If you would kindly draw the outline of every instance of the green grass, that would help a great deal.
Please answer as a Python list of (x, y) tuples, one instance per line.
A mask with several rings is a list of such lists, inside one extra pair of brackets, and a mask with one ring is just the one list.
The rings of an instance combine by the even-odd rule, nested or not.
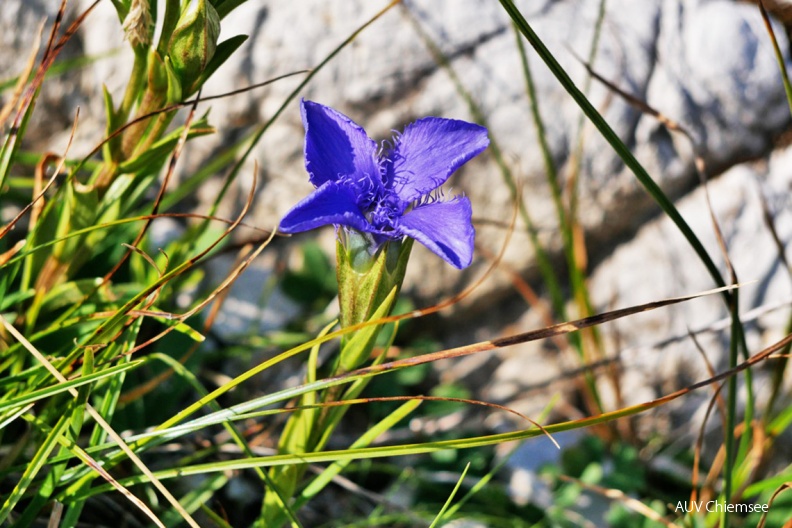
[[(137, 44), (122, 100), (104, 94), (106, 137), (84, 160), (74, 159), (68, 151), (49, 157), (24, 144), (41, 90), (52, 77), (107, 57), (57, 58), (60, 48), (89, 17), (66, 5), (70, 26), (52, 22), (49, 52), (41, 62), (0, 84), (0, 92), (10, 104), (0, 144), (0, 206), (25, 211), (11, 223), (0, 226), (0, 525), (65, 527), (116, 522), (121, 514), (144, 526), (438, 526), (459, 519), (477, 520), (489, 526), (584, 526), (577, 504), (584, 493), (604, 503), (610, 526), (754, 526), (763, 520), (758, 514), (675, 513), (667, 505), (690, 499), (692, 493), (730, 502), (773, 503), (766, 526), (783, 526), (792, 468), (759, 473), (792, 424), (792, 406), (783, 397), (784, 361), (773, 379), (773, 396), (766, 408), (756, 405), (750, 372), (771, 356), (788, 353), (791, 336), (760, 350), (749, 350), (737, 309), (736, 276), (724, 276), (692, 228), (587, 97), (593, 75), (579, 89), (510, 0), (500, 2), (513, 27), (526, 108), (542, 154), (561, 250), (543, 246), (522, 187), (523, 175), (503, 151), (496, 130), (491, 130), (490, 160), (510, 194), (535, 255), (540, 286), (552, 308), (546, 328), (450, 348), (411, 332), (420, 320), (471, 293), (419, 311), (390, 284), (373, 305), (340, 328), (330, 307), (338, 291), (332, 263), (307, 236), (299, 245), (303, 263), (275, 270), (272, 281), (303, 310), (287, 327), (262, 334), (219, 337), (211, 328), (232, 284), (258, 256), (278, 250), (273, 233), (247, 225), (254, 193), (234, 219), (217, 216), (255, 147), (322, 69), (336, 60), (364, 32), (375, 34), (382, 15), (398, 16), (448, 76), (473, 119), (486, 127), (489, 118), (473, 91), (407, 3), (389, 2), (310, 69), (266, 81), (263, 86), (293, 74), (302, 78), (268, 120), (216, 154), (174, 186), (171, 180), (185, 144), (208, 134), (224, 134), (195, 109), (203, 82), (245, 41), (244, 35), (228, 38), (197, 72), (177, 72), (165, 58), (180, 24), (180, 0), (166, 0), (164, 12), (151, 12), (159, 39)], [(552, 402), (539, 419), (481, 400), (458, 382), (443, 379), (432, 366), (441, 361), (552, 338), (571, 349), (582, 368), (608, 355), (596, 329), (610, 321), (697, 298), (697, 294), (597, 314), (587, 287), (588, 274), (576, 185), (562, 186), (550, 149), (529, 57), (540, 58), (581, 110), (575, 156), (583, 153), (585, 119), (595, 127), (694, 251), (726, 306), (732, 318), (728, 369), (686, 388), (637, 405), (608, 409), (602, 401), (602, 384), (620, 382), (584, 368), (579, 375), (581, 419), (556, 421)], [(620, 437), (617, 423), (725, 383), (723, 406), (711, 406), (724, 422), (723, 465), (701, 463), (697, 446), (671, 453), (671, 438)], [(518, 442), (547, 442), (546, 435), (584, 429), (581, 440), (536, 474), (552, 498), (551, 505), (515, 503), (501, 470)], [(467, 413), (510, 415), (516, 425), (509, 431), (491, 432), (468, 423), (442, 428)], [(186, 229), (163, 248), (155, 247), (149, 231), (153, 219), (168, 216), (185, 221)], [(184, 214), (190, 199), (207, 181), (224, 176), (223, 187), (205, 211)], [(206, 281), (206, 265), (232, 250), (237, 257), (233, 269), (217, 285)], [(667, 456), (690, 473), (682, 476), (655, 469), (645, 455), (646, 449)], [(593, 73), (607, 2), (601, 0), (587, 61)], [(213, 0), (219, 23), (231, 10), (252, 8), (242, 0)], [(260, 384), (285, 372), (306, 372), (303, 382), (295, 386)], [(121, 21), (139, 0), (113, 0)], [(243, 230), (254, 242), (237, 248), (230, 236)], [(483, 281), (502, 267), (499, 255), (477, 280)], [(737, 402), (737, 376), (745, 378), (745, 406)], [(419, 423), (433, 423), (433, 434), (414, 430)], [(228, 375), (224, 369), (232, 361), (246, 366)], [(26, 88), (13, 98), (18, 82)]]

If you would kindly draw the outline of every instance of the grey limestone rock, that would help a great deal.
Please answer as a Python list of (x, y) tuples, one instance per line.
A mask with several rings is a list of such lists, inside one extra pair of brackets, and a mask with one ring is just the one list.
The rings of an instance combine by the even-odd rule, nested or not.
[[(386, 139), (411, 120), (428, 114), (471, 120), (471, 113), (448, 70), (440, 65), (424, 41), (428, 37), (446, 57), (454, 75), (477, 102), (506, 162), (522, 186), (522, 195), (541, 240), (553, 255), (560, 254), (560, 237), (533, 124), (512, 23), (497, 2), (477, 0), (409, 0), (385, 13), (317, 74), (300, 96), (334, 106), (364, 126), (374, 138)], [(743, 160), (768, 156), (775, 138), (789, 126), (790, 118), (772, 49), (756, 7), (748, 3), (725, 0), (611, 0), (606, 3), (593, 66), (599, 74), (688, 128), (714, 175)], [(550, 148), (563, 185), (579, 163), (580, 214), (594, 262), (608, 257), (616, 240), (626, 238), (659, 211), (591, 124), (584, 123), (582, 158), (575, 155), (580, 135), (581, 112), (530, 48), (529, 60)], [(289, 72), (316, 67), (332, 50), (383, 7), (387, 2), (306, 0), (299, 2), (260, 2), (252, 0), (223, 20), (221, 39), (244, 32), (250, 39), (208, 84), (205, 95), (227, 92)], [(469, 164), (449, 182), (450, 193), (466, 192), (472, 199), (480, 250), (475, 266), (458, 274), (428, 252), (416, 249), (406, 287), (424, 303), (458, 291), (480, 274), (503, 243), (513, 207), (510, 192), (489, 154)], [(691, 145), (595, 81), (589, 88), (589, 98), (654, 178), (674, 198), (697, 186)], [(262, 176), (253, 221), (262, 226), (274, 226), (283, 213), (311, 190), (301, 161), (303, 133), (295, 100), (260, 142), (253, 156), (260, 164)], [(588, 58), (601, 5), (597, 0), (517, 1), (517, 5), (578, 86), (586, 87), (586, 72), (576, 56)], [(229, 137), (236, 138), (269, 119), (300, 80), (299, 76), (235, 97), (212, 102), (212, 119), (221, 134), (194, 142), (181, 170), (192, 171)], [(85, 151), (102, 137), (101, 83), (118, 95), (129, 65), (122, 52), (82, 70), (71, 95), (49, 103), (68, 106), (62, 113), (71, 115), (78, 95), (89, 107), (83, 111), (84, 129), (95, 134), (82, 145)], [(1, 20), (5, 27), (17, 21), (26, 29), (3, 32), (0, 59), (4, 74), (19, 69), (19, 56), (30, 43), (19, 35), (30, 34), (41, 12), (54, 13), (54, 3), (5, 0)], [(76, 44), (91, 56), (122, 46), (120, 24), (110, 4), (102, 2), (88, 18)], [(529, 280), (537, 279), (532, 247), (520, 220), (504, 261)], [(491, 307), (511, 290), (507, 275), (496, 273), (462, 306), (470, 312)], [(789, 48), (782, 26), (775, 26), (785, 54)], [(70, 4), (70, 14), (87, 7), (88, 0)], [(333, 233), (328, 227), (321, 235), (331, 249)], [(208, 184), (205, 199), (215, 195)]]

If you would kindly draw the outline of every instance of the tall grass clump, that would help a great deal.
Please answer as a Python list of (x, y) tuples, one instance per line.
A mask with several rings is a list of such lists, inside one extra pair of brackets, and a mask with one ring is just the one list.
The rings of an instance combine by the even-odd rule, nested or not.
[[(238, 94), (203, 95), (204, 83), (245, 43), (246, 35), (218, 39), (226, 15), (250, 7), (245, 0), (111, 0), (131, 53), (127, 80), (121, 97), (103, 89), (105, 131), (87, 156), (72, 156), (70, 144), (59, 153), (23, 150), (41, 91), (56, 72), (81, 66), (58, 61), (61, 50), (88, 20), (96, 3), (80, 14), (64, 0), (48, 22), (46, 38), (30, 37), (31, 58), (26, 68), (2, 88), (0, 171), (0, 403), (0, 526), (313, 526), (439, 526), (463, 519), (486, 526), (586, 526), (571, 513), (582, 491), (614, 501), (614, 526), (781, 526), (788, 521), (790, 468), (763, 473), (773, 447), (792, 422), (792, 407), (782, 394), (791, 335), (759, 351), (748, 348), (738, 307), (739, 283), (721, 236), (722, 254), (712, 255), (660, 187), (586, 97), (594, 81), (691, 140), (685, 129), (596, 73), (596, 52), (607, 3), (602, 0), (586, 63), (590, 75), (582, 89), (574, 83), (511, 0), (500, 2), (512, 25), (531, 123), (537, 135), (561, 243), (560, 267), (542, 241), (520, 187), (521, 176), (503, 151), (480, 103), (409, 7), (392, 0), (308, 71), (288, 72), (240, 92), (296, 75), (302, 79), (270, 119), (172, 185), (186, 143), (217, 132), (206, 111), (212, 99)], [(582, 112), (573, 157), (583, 156), (585, 122), (591, 122), (685, 239), (711, 277), (713, 289), (597, 314), (589, 293), (585, 235), (578, 218), (578, 165), (572, 164), (564, 186), (550, 151), (528, 56), (540, 57)], [(401, 341), (399, 327), (460, 302), (501, 266), (502, 251), (471, 286), (429, 307), (415, 307), (401, 293), (414, 242), (424, 245), (451, 269), (464, 269), (474, 260), (474, 197), (443, 197), (439, 187), (468, 161), (480, 155), (496, 166), (515, 206), (501, 220), (510, 224), (503, 251), (515, 229), (526, 229), (548, 301), (525, 295), (548, 323), (541, 329), (448, 348), (434, 342)], [(388, 147), (377, 145), (351, 117), (300, 96), (313, 77), (384, 14), (397, 9), (452, 80), (472, 122), (425, 116), (403, 127)], [(607, 356), (597, 328), (607, 322), (704, 296), (719, 295), (731, 315), (728, 368), (688, 387), (641, 404), (608, 409), (601, 398), (602, 383), (620, 384), (616, 374), (600, 380), (589, 367)], [(555, 339), (580, 362), (581, 419), (547, 423), (547, 415), (529, 418), (506, 406), (478, 400), (462, 387), (436, 386), (428, 396), (410, 389), (432, 381), (427, 368), (435, 363), (543, 339)], [(722, 413), (723, 435), (720, 449), (708, 468), (700, 459), (700, 443), (686, 454), (691, 476), (667, 496), (645, 483), (635, 438), (621, 436), (616, 424), (704, 388), (714, 389), (709, 413)], [(314, 192), (294, 205), (276, 226), (252, 226), (245, 220), (255, 197), (255, 183), (236, 218), (220, 218), (217, 213), (257, 144), (282, 112), (300, 112), (305, 129), (305, 161)], [(297, 238), (304, 268), (274, 275), (281, 288), (305, 295), (313, 312), (288, 327), (229, 341), (214, 336), (212, 327), (232, 284), (280, 236)], [(542, 474), (554, 499), (550, 509), (515, 503), (504, 490), (492, 449), (571, 430), (587, 430), (586, 440)], [(453, 417), (469, 407), (512, 415), (519, 427), (499, 434), (448, 430), (435, 434), (414, 434), (410, 423)], [(674, 514), (669, 500), (768, 505), (754, 516), (707, 509)], [(769, 404), (756, 404), (751, 371), (771, 357), (778, 361)], [(337, 241), (334, 267), (300, 232), (335, 225)], [(224, 179), (219, 194), (206, 210), (189, 212), (189, 197), (210, 178)], [(235, 265), (218, 284), (208, 284), (206, 264), (223, 254), (235, 254)], [(186, 226), (163, 245), (151, 234), (152, 223), (170, 216)], [(300, 383), (262, 387), (255, 380), (287, 370), (300, 372)], [(240, 373), (210, 376), (211, 368), (232, 358), (246, 365)], [(607, 463), (616, 467), (610, 480), (596, 476)], [(700, 156), (696, 165), (704, 186), (709, 175)], [(744, 380), (744, 404), (737, 398), (739, 377)], [(324, 307), (338, 301), (338, 317)], [(75, 109), (72, 137), (81, 124)]]

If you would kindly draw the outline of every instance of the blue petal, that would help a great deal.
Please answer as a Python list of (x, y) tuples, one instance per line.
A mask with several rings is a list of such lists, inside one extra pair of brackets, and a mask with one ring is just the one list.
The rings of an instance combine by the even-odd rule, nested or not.
[(471, 263), (474, 246), (475, 230), (471, 222), (472, 211), (470, 201), (466, 196), (446, 202), (436, 202), (418, 207), (407, 213), (400, 219), (398, 228), (400, 232), (420, 242), (447, 262), (459, 269), (465, 268)]
[(327, 182), (292, 208), (282, 219), (278, 231), (285, 233), (295, 233), (309, 230), (330, 224), (349, 226), (364, 232), (371, 231), (371, 226), (358, 208), (354, 191), (348, 186), (334, 182)]
[(377, 144), (369, 138), (364, 129), (355, 123), (349, 118), (333, 109), (314, 102), (302, 100), (301, 113), (306, 134), (305, 139), (305, 150), (306, 168), (310, 176), (310, 181), (317, 187), (329, 181), (335, 181), (344, 176), (356, 176), (356, 180), (365, 175), (370, 179), (379, 183), (380, 179), (377, 158)]
[(411, 202), (442, 185), (454, 171), (469, 160), (483, 151), (489, 144), (486, 129), (478, 125), (458, 120), (430, 117), (416, 121), (406, 127), (391, 155), (392, 161), (392, 179), (393, 189), (404, 202)]

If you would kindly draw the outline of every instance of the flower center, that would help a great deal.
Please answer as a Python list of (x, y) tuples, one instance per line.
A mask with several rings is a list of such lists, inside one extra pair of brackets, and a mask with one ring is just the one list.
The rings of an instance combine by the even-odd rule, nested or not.
[(378, 194), (372, 208), (365, 214), (374, 228), (383, 232), (389, 232), (394, 230), (396, 222), (401, 214), (401, 202), (396, 194), (388, 190), (384, 190)]
[[(340, 182), (352, 188), (356, 196), (357, 205), (371, 225), (378, 231), (381, 237), (392, 238), (388, 235), (394, 231), (399, 217), (403, 214), (405, 207), (395, 191), (383, 183), (380, 175), (373, 176), (368, 174), (356, 174), (338, 177)], [(380, 158), (380, 162), (382, 166), (387, 163), (387, 159)], [(386, 167), (381, 167), (384, 171)]]

